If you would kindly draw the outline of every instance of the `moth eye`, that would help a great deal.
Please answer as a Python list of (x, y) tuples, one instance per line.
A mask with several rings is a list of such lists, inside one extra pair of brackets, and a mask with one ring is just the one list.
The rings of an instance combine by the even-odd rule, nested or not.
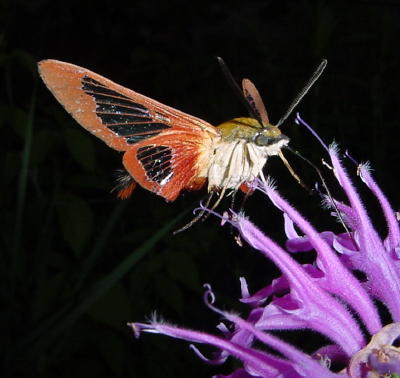
[(259, 146), (267, 146), (272, 143), (273, 143), (273, 138), (271, 138), (263, 134), (257, 134), (254, 139), (255, 144)]

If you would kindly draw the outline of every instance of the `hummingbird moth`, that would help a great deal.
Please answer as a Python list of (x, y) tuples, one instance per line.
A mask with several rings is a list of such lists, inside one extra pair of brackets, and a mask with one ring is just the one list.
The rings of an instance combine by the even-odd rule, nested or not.
[(56, 98), (80, 125), (99, 138), (112, 148), (123, 153), (123, 164), (128, 174), (119, 183), (119, 197), (127, 198), (137, 184), (169, 201), (174, 201), (183, 190), (197, 190), (206, 185), (209, 193), (218, 193), (218, 198), (213, 207), (217, 205), (227, 191), (251, 191), (253, 181), (258, 177), (263, 178), (263, 169), (269, 156), (279, 155), (296, 179), (300, 181), (287, 162), (281, 151), (289, 142), (289, 138), (281, 133), (279, 127), (320, 75), (327, 64), (325, 59), (312, 76), (304, 88), (292, 103), (288, 110), (276, 125), (270, 123), (267, 112), (258, 91), (250, 80), (243, 78), (241, 90), (220, 57), (218, 58), (224, 72), (236, 91), (240, 92), (242, 98), (252, 117), (239, 117), (215, 126), (203, 120), (175, 109), (115, 83), (108, 79), (82, 67), (55, 60), (44, 60), (38, 63), (40, 75), (46, 85)]

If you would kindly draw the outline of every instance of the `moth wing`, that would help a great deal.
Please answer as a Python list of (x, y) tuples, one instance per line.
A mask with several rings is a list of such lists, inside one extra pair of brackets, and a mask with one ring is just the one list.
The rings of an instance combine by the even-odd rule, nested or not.
[(81, 125), (90, 132), (101, 139), (109, 146), (120, 151), (125, 151), (137, 143), (161, 134), (167, 131), (176, 130), (187, 131), (193, 134), (198, 134), (200, 139), (207, 133), (213, 135), (218, 135), (216, 128), (202, 120), (165, 105), (115, 83), (87, 69), (71, 64), (55, 60), (44, 60), (39, 63), (39, 72), (44, 82), (56, 98), (73, 117)]
[(168, 201), (174, 201), (183, 189), (192, 190), (199, 189), (206, 181), (206, 174), (212, 153), (212, 139), (200, 138), (197, 134), (184, 131), (176, 131), (163, 134), (142, 142), (135, 145), (124, 154), (123, 161), (125, 167), (136, 182), (146, 189), (151, 191), (163, 197)]

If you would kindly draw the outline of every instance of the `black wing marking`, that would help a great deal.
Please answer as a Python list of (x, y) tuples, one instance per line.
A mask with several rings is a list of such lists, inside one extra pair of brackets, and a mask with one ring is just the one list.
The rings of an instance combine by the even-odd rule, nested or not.
[(167, 121), (168, 119), (161, 114), (157, 113), (152, 117), (150, 110), (143, 105), (135, 102), (130, 98), (120, 93), (109, 88), (103, 84), (86, 75), (82, 79), (82, 90), (87, 94), (93, 97), (96, 103), (96, 115), (101, 119), (103, 124), (116, 134), (125, 138), (128, 144), (134, 144), (145, 139), (158, 135), (163, 130), (171, 128), (171, 126)]
[(157, 183), (162, 186), (169, 182), (173, 175), (172, 162), (172, 152), (171, 148), (167, 146), (157, 145), (148, 145), (138, 149), (136, 155), (137, 158), (140, 163), (145, 171), (147, 177), (150, 180)]

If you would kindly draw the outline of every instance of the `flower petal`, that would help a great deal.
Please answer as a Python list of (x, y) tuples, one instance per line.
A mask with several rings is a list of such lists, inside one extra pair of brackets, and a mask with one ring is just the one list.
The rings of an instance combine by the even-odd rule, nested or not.
[[(295, 261), (283, 250), (270, 239), (266, 236), (248, 220), (242, 216), (238, 216), (237, 226), (243, 239), (256, 249), (260, 251), (275, 263), (289, 281), (291, 289), (291, 299), (300, 305), (300, 309), (295, 316), (306, 323), (309, 328), (317, 331), (325, 335), (330, 338), (339, 345), (350, 355), (359, 349), (364, 343), (364, 339), (360, 330), (357, 324), (347, 311), (344, 306), (321, 289), (309, 276), (296, 261)], [(280, 200), (277, 196), (275, 200)]]
[[(371, 333), (376, 333), (381, 327), (381, 323), (376, 309), (371, 299), (368, 294), (358, 281), (346, 268), (340, 261), (340, 259), (328, 244), (304, 217), (303, 217), (285, 200), (280, 196), (276, 190), (266, 185), (260, 187), (260, 190), (266, 193), (271, 200), (275, 204), (291, 218), (298, 227), (309, 239), (318, 255), (318, 267), (325, 273), (327, 282), (329, 282), (329, 286), (326, 286), (327, 290), (341, 298), (353, 307), (358, 313)], [(269, 256), (279, 267), (278, 262)], [(260, 247), (260, 242), (256, 244)]]
[(133, 323), (129, 324), (136, 334), (143, 332), (157, 333), (184, 340), (191, 342), (206, 344), (214, 346), (229, 353), (231, 355), (241, 360), (245, 366), (246, 370), (251, 372), (252, 375), (264, 377), (272, 377), (278, 375), (281, 368), (288, 369), (291, 365), (283, 360), (263, 352), (259, 351), (254, 348), (247, 348), (222, 338), (206, 333), (196, 331), (175, 326), (162, 322), (153, 321), (149, 324), (143, 323)]
[[(371, 288), (371, 294), (379, 298), (388, 308), (394, 320), (396, 321), (400, 320), (400, 297), (398, 294), (400, 291), (400, 283), (399, 270), (395, 268), (393, 257), (388, 254), (384, 246), (382, 241), (374, 228), (360, 199), (360, 198), (342, 165), (338, 156), (337, 145), (332, 145), (329, 151), (335, 174), (346, 194), (353, 209), (357, 214), (358, 219), (357, 228), (358, 240), (361, 258), (358, 260), (361, 264), (356, 267), (367, 275)], [(376, 333), (379, 329), (378, 327), (375, 332), (370, 332)], [(364, 318), (362, 319), (368, 324)], [(368, 175), (364, 172), (367, 178)]]
[(361, 165), (359, 170), (361, 179), (368, 187), (371, 190), (378, 200), (380, 204), (387, 222), (388, 230), (389, 248), (394, 249), (400, 247), (400, 233), (399, 224), (395, 216), (395, 214), (386, 197), (372, 177), (368, 163)]

